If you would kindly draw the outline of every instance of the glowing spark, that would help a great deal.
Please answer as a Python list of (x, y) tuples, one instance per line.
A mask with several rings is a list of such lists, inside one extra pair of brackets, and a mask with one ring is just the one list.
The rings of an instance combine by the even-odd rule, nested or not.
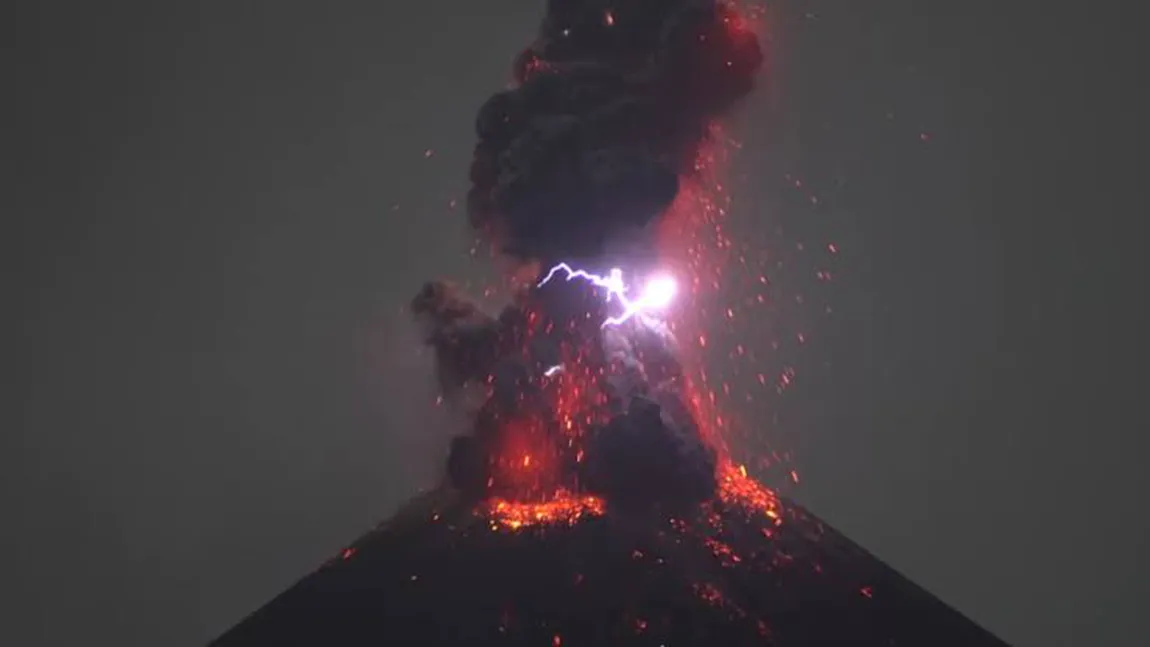
[(551, 377), (557, 374), (563, 370), (563, 364), (558, 364), (548, 368), (544, 372), (544, 376)]
[(672, 302), (677, 291), (677, 284), (673, 278), (666, 276), (661, 276), (650, 279), (637, 299), (632, 300), (627, 295), (627, 288), (623, 280), (622, 269), (612, 268), (606, 277), (591, 273), (581, 269), (577, 270), (565, 263), (561, 263), (551, 268), (548, 273), (537, 285), (541, 287), (550, 281), (560, 271), (565, 272), (567, 282), (579, 277), (595, 286), (606, 289), (606, 300), (609, 302), (613, 296), (623, 305), (623, 312), (619, 315), (607, 318), (601, 326), (618, 325), (637, 315), (646, 311), (663, 309)]

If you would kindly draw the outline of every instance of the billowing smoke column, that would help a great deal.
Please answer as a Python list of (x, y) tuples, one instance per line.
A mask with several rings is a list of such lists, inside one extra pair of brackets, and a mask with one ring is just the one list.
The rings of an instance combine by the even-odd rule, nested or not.
[(537, 40), (517, 58), (515, 73), (519, 86), (495, 95), (481, 108), (476, 124), (478, 139), (471, 171), (472, 186), (467, 203), (472, 223), (496, 238), (508, 253), (521, 257), (555, 262), (597, 257), (642, 231), (669, 206), (677, 193), (679, 177), (691, 171), (699, 145), (713, 122), (749, 91), (762, 59), (758, 41), (732, 6), (711, 0), (551, 0)]
[[(524, 291), (497, 317), (486, 316), (444, 284), (428, 284), (412, 304), (437, 355), (440, 384), (447, 398), (465, 405), (474, 394), (474, 430), (455, 439), (448, 462), (451, 483), (477, 500), (546, 501), (592, 494), (622, 508), (697, 502), (714, 496), (716, 452), (701, 435), (683, 392), (685, 378), (668, 328), (647, 305), (665, 306), (673, 290), (671, 279), (642, 277), (658, 259), (653, 245), (655, 225), (677, 195), (680, 179), (688, 175), (713, 122), (749, 91), (762, 58), (757, 40), (731, 6), (710, 0), (551, 0), (537, 40), (516, 60), (516, 88), (494, 95), (480, 110), (468, 205), (471, 222), (511, 257), (542, 267), (538, 282)], [(641, 280), (654, 280), (652, 297), (631, 296)], [(578, 270), (601, 272), (598, 281)]]

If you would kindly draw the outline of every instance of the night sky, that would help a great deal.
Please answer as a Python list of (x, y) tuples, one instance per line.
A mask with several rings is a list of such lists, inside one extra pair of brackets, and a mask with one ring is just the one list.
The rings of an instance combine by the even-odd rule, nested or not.
[[(2, 645), (196, 645), (218, 635), (436, 479), (457, 421), (433, 407), (431, 368), (400, 308), (429, 278), (469, 279), (481, 290), (492, 263), (471, 258), (463, 208), (476, 107), (510, 80), (510, 60), (533, 35), (543, 0), (446, 3), (182, 3), (47, 5), (7, 19), (4, 214), (16, 286), (10, 292), (16, 422), (5, 426), (0, 456), (6, 514), (0, 537), (5, 589), (0, 636)], [(790, 451), (802, 482), (788, 493), (882, 559), (1009, 642), (1025, 647), (1147, 644), (1147, 524), (1141, 494), (1150, 490), (1144, 462), (1143, 347), (1145, 262), (1137, 252), (1147, 210), (1132, 154), (1134, 103), (1115, 101), (1132, 80), (1117, 64), (1134, 60), (1132, 44), (1096, 21), (992, 3), (793, 1), (773, 5), (765, 81), (734, 121), (743, 146), (731, 168), (732, 227), (785, 262), (770, 274), (782, 297), (770, 321), (749, 322), (747, 338), (802, 332), (807, 341), (763, 362), (795, 366), (793, 387), (748, 409), (773, 445)], [(834, 279), (815, 278), (824, 260)]]

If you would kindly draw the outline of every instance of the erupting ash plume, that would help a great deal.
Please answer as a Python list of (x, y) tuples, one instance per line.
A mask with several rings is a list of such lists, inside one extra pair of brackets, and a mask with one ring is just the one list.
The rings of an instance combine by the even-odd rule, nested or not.
[(553, 502), (588, 493), (620, 506), (673, 505), (704, 500), (715, 494), (716, 449), (702, 437), (684, 392), (685, 380), (669, 329), (659, 318), (670, 305), (677, 285), (666, 275), (648, 275), (637, 285), (627, 285), (623, 268), (647, 272), (657, 260), (653, 226), (676, 197), (681, 177), (689, 176), (712, 122), (749, 92), (762, 59), (757, 39), (731, 6), (711, 0), (635, 0), (619, 2), (552, 0), (536, 41), (516, 59), (516, 87), (492, 96), (479, 111), (468, 206), (471, 222), (510, 256), (550, 269), (498, 317), (485, 316), (444, 284), (429, 284), (412, 304), (437, 355), (441, 386), (449, 397), (480, 392), (473, 430), (455, 439), (448, 464), (452, 484), (477, 499), (500, 497), (513, 502)]

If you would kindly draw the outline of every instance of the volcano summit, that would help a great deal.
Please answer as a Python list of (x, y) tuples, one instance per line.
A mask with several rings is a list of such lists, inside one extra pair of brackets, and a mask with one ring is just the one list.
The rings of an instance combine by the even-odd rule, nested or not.
[(478, 507), (445, 488), (424, 496), (218, 639), (214, 646), (504, 645), (545, 646), (661, 645), (710, 647), (714, 645), (1000, 647), (1005, 644), (903, 577), (798, 507), (774, 497), (735, 470), (722, 476), (716, 498), (678, 516), (618, 511), (593, 499), (510, 510), (506, 502), (492, 501)]

